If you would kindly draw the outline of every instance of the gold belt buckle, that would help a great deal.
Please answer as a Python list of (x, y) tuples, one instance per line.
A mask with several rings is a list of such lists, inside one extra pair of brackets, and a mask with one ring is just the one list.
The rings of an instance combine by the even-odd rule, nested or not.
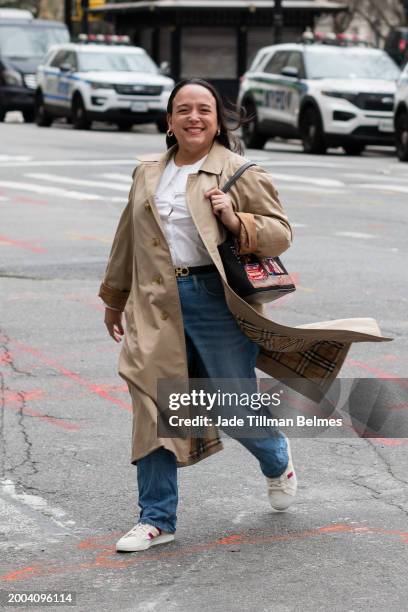
[(175, 273), (176, 277), (182, 276), (182, 277), (190, 275), (189, 274), (189, 268), (187, 267), (179, 267), (175, 268)]

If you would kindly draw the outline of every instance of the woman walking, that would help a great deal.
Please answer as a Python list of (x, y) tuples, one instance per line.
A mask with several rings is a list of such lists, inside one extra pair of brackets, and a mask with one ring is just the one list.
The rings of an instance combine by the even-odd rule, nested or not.
[[(228, 287), (217, 247), (229, 232), (235, 236), (241, 253), (254, 253), (260, 256), (278, 256), (291, 245), (291, 229), (268, 174), (257, 166), (249, 167), (227, 195), (220, 188), (246, 160), (233, 150), (238, 146), (228, 127), (228, 115), (216, 90), (200, 78), (178, 83), (168, 102), (167, 152), (161, 156), (142, 158), (134, 173), (128, 204), (120, 219), (103, 282), (99, 294), (106, 306), (105, 323), (110, 335), (117, 343), (124, 336), (118, 371), (128, 383), (133, 405), (133, 429), (132, 462), (137, 465), (140, 514), (138, 523), (117, 542), (117, 551), (138, 551), (173, 540), (176, 529), (178, 492), (176, 468), (192, 464), (222, 449), (217, 430), (211, 427), (203, 438), (159, 438), (157, 432), (157, 379), (216, 378), (255, 379), (255, 365), (273, 376), (295, 375), (310, 383), (310, 394), (324, 391), (338, 372), (352, 340), (380, 341), (378, 326), (370, 319), (358, 319), (360, 326), (337, 321), (337, 327), (326, 322), (323, 329), (308, 325), (310, 329), (290, 328), (275, 324), (264, 317), (260, 305), (248, 305)], [(278, 430), (263, 438), (237, 438), (258, 461), (266, 481), (270, 503), (275, 510), (285, 510), (295, 499), (297, 483), (288, 440)], [(312, 378), (321, 378), (321, 386), (311, 382), (305, 361), (296, 358), (310, 346), (322, 357), (320, 365), (314, 364)], [(122, 323), (122, 310), (126, 316), (126, 335)]]

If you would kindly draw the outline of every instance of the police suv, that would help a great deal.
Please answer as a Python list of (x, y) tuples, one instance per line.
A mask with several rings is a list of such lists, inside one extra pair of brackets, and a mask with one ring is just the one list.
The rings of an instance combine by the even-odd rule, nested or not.
[(64, 117), (71, 121), (75, 129), (90, 129), (92, 121), (100, 121), (116, 123), (121, 130), (129, 130), (133, 124), (155, 122), (160, 132), (166, 130), (166, 105), (175, 81), (160, 73), (160, 70), (144, 49), (128, 45), (130, 39), (126, 36), (80, 35), (78, 43), (69, 43), (53, 47), (38, 70), (37, 75), (36, 106), (36, 122), (38, 126), (49, 127), (56, 117)]
[(407, 63), (402, 73), (397, 87), (397, 91), (395, 99), (395, 113), (394, 117), (397, 154), (401, 162), (402, 161), (408, 161), (408, 65)]
[(251, 148), (262, 148), (270, 137), (301, 138), (305, 153), (325, 153), (328, 147), (343, 147), (346, 153), (354, 155), (360, 154), (368, 144), (394, 145), (393, 103), (397, 80), (401, 71), (384, 51), (354, 44), (346, 36), (322, 38), (309, 33), (301, 43), (275, 45), (260, 49), (249, 70), (242, 78), (238, 100), (238, 104), (246, 109), (249, 120), (243, 127), (244, 143)]

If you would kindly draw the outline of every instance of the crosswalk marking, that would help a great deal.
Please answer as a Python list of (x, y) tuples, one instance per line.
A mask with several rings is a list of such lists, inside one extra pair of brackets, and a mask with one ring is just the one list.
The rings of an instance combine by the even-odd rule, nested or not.
[(78, 166), (82, 168), (92, 166), (100, 166), (129, 165), (135, 168), (138, 164), (137, 159), (116, 159), (110, 160), (106, 159), (92, 160), (84, 159), (82, 160), (51, 160), (19, 161), (0, 161), (0, 167), (18, 167), (22, 166), (27, 167), (59, 167)]
[(279, 192), (296, 191), (294, 192), (308, 193), (320, 195), (341, 195), (347, 193), (346, 189), (321, 188), (308, 185), (293, 185), (283, 184), (277, 186)]
[(334, 234), (335, 236), (348, 237), (355, 238), (368, 239), (377, 238), (378, 236), (371, 234), (359, 232), (347, 231), (344, 231), (340, 232), (335, 232)]
[(264, 159), (253, 159), (250, 161), (258, 162), (264, 166), (273, 166), (280, 167), (278, 166), (289, 167), (305, 167), (328, 168), (339, 168), (337, 163), (324, 162), (306, 161), (296, 161), (282, 160), (276, 161)]
[(386, 191), (393, 191), (399, 193), (408, 193), (408, 185), (404, 186), (405, 185), (396, 185), (390, 184), (378, 183), (374, 185), (369, 183), (365, 184), (357, 184), (352, 186), (363, 189), (367, 189), (379, 191), (383, 190)]
[(61, 188), (53, 187), (21, 182), (5, 181), (0, 181), (0, 187), (4, 187), (9, 189), (13, 189), (19, 191), (23, 190), (26, 191), (50, 195), (54, 195), (70, 199), (81, 200), (100, 200), (104, 199), (103, 197), (95, 194), (86, 193), (74, 191), (69, 191)]
[(24, 162), (32, 160), (32, 157), (28, 156), (20, 155), (15, 156), (5, 155), (0, 155), (0, 162), (14, 162), (12, 161), (19, 162)]
[(29, 494), (21, 490), (17, 491), (15, 483), (9, 479), (0, 480), (0, 518), (5, 538), (0, 545), (1, 549), (31, 548), (53, 542), (57, 542), (66, 535), (73, 536), (72, 530), (76, 522), (67, 518), (65, 511), (60, 508), (50, 506), (46, 500), (38, 495)]
[(94, 181), (89, 180), (85, 179), (77, 179), (53, 174), (39, 173), (28, 173), (24, 176), (35, 179), (65, 184), (69, 184), (81, 186), (98, 187), (105, 189), (110, 189), (125, 192), (129, 192), (128, 186), (120, 184), (121, 185), (106, 182)]
[(334, 179), (321, 178), (286, 174), (277, 173), (273, 172), (272, 175), (273, 179), (277, 180), (286, 181), (293, 183), (298, 183), (309, 184), (318, 186), (323, 187), (344, 187), (346, 186), (344, 182)]
[(129, 184), (131, 182), (132, 178), (131, 173), (127, 174), (115, 173), (103, 173), (97, 176), (111, 180), (117, 180), (125, 182)]
[(408, 182), (408, 178), (404, 178), (399, 176), (392, 176), (388, 173), (384, 173), (382, 172), (376, 175), (372, 174), (356, 173), (349, 172), (347, 173), (343, 173), (340, 175), (347, 178), (365, 180), (376, 181), (393, 180), (405, 182)]

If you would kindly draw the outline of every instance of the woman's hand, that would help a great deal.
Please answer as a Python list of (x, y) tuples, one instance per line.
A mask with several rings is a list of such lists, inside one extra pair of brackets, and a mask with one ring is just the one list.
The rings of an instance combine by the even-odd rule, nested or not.
[(124, 334), (124, 330), (122, 324), (122, 312), (114, 310), (109, 308), (105, 308), (105, 315), (104, 322), (108, 330), (109, 335), (118, 343), (120, 342)]
[(204, 196), (210, 200), (213, 212), (234, 236), (238, 236), (240, 231), (240, 221), (237, 215), (235, 214), (229, 194), (227, 194), (217, 188), (213, 188), (205, 193)]

